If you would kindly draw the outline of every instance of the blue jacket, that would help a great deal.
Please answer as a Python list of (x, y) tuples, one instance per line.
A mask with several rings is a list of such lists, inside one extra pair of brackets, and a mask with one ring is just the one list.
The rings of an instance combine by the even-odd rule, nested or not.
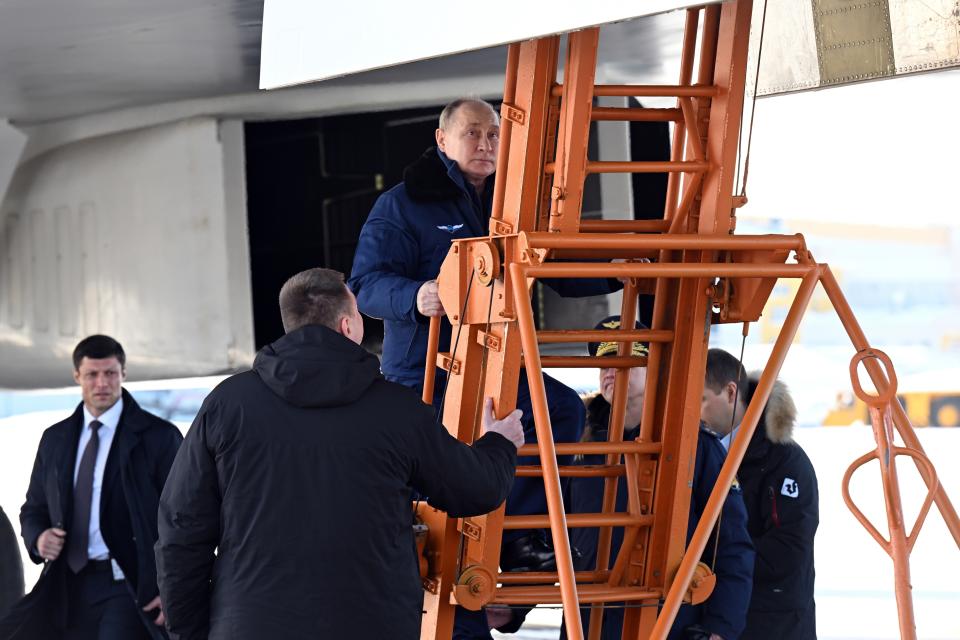
[[(384, 319), (385, 331), (381, 366), (386, 379), (417, 387), (422, 381), (426, 351), (429, 320), (416, 310), (416, 294), (425, 282), (435, 279), (454, 239), (488, 235), (494, 177), (490, 175), (482, 195), (466, 182), (456, 163), (435, 148), (430, 148), (414, 163), (405, 169), (403, 182), (382, 194), (376, 202), (360, 234), (349, 284), (357, 299), (360, 311), (369, 316)], [(577, 280), (545, 281), (563, 296), (584, 296), (605, 294), (617, 289), (619, 284), (605, 279)], [(445, 317), (441, 323), (440, 348), (450, 344), (451, 326)]]
[[(731, 490), (722, 509), (715, 565), (712, 541), (707, 547), (703, 556), (705, 562), (712, 565), (717, 577), (715, 589), (708, 600), (699, 606), (682, 605), (669, 637), (680, 638), (687, 627), (696, 624), (711, 633), (715, 633), (727, 640), (738, 638), (744, 627), (751, 594), (754, 559), (754, 550), (747, 528), (747, 514), (739, 487), (735, 486)], [(726, 453), (718, 439), (706, 429), (701, 429), (698, 439), (687, 535), (688, 541), (700, 518), (725, 458)], [(601, 511), (604, 478), (575, 478), (571, 490), (571, 513), (596, 513)], [(588, 402), (586, 440), (606, 441), (610, 406), (599, 394)], [(596, 567), (597, 528), (571, 528), (571, 543), (583, 554), (576, 564), (577, 570), (592, 570)], [(620, 639), (624, 609), (611, 608), (605, 612), (602, 639)], [(621, 477), (618, 484), (616, 510), (626, 511), (626, 479)], [(611, 560), (616, 557), (623, 540), (623, 528), (613, 529)], [(585, 456), (582, 464), (604, 464), (603, 456)], [(585, 629), (589, 619), (589, 608), (581, 609)], [(635, 429), (625, 434), (624, 440), (637, 438)]]

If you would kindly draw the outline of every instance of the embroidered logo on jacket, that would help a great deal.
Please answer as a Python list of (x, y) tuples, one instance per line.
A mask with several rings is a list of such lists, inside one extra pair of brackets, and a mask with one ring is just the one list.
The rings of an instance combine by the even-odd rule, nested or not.
[(448, 233), (453, 234), (464, 226), (464, 224), (458, 224), (454, 225), (437, 225), (437, 229), (448, 232)]
[(737, 494), (742, 493), (741, 486), (738, 479), (735, 475), (733, 481), (731, 485), (731, 492)]
[(781, 489), (781, 494), (791, 498), (798, 498), (799, 494), (799, 487), (796, 481), (793, 478), (785, 477)]

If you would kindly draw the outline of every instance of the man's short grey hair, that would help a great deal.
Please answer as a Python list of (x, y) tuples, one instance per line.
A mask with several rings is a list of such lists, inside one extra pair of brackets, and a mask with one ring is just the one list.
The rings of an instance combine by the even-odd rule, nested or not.
[(439, 128), (446, 132), (456, 112), (463, 104), (475, 104), (482, 105), (488, 108), (499, 122), (499, 115), (495, 108), (488, 102), (482, 99), (474, 97), (461, 97), (447, 104), (442, 111), (439, 118)]
[(322, 268), (314, 268), (298, 273), (287, 280), (281, 289), (279, 296), (281, 318), (285, 332), (289, 333), (307, 325), (321, 325), (338, 331), (341, 318), (351, 313), (349, 292), (344, 282), (344, 275), (338, 271)]

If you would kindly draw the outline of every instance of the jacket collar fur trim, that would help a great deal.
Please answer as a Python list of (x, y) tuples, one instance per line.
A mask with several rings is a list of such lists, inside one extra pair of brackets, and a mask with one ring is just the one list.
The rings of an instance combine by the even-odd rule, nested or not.
[(463, 191), (448, 174), (448, 169), (438, 154), (436, 147), (430, 147), (423, 153), (419, 159), (405, 168), (403, 178), (407, 191), (411, 198), (417, 201), (430, 202), (437, 202), (457, 199), (463, 195)]
[[(761, 417), (767, 439), (776, 444), (788, 444), (793, 442), (792, 435), (796, 420), (797, 409), (787, 386), (782, 381), (776, 380)], [(755, 387), (759, 380), (761, 374), (760, 370), (749, 373), (751, 388)]]
[[(457, 172), (459, 179), (466, 184), (456, 165), (449, 168), (440, 156), (437, 147), (430, 147), (423, 153), (419, 159), (405, 168), (403, 175), (403, 180), (409, 195), (414, 201), (429, 202), (439, 202), (453, 200), (465, 196), (464, 189), (469, 187), (458, 184), (452, 173)], [(485, 190), (491, 190), (494, 182), (495, 173), (486, 179)]]

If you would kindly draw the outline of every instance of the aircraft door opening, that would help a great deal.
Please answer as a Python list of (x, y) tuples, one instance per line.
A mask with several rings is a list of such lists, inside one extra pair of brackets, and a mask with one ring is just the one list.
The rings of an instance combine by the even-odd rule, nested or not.
[[(276, 306), (277, 294), (285, 279), (304, 269), (320, 266), (335, 269), (349, 275), (360, 230), (379, 194), (402, 180), (403, 169), (416, 159), (431, 142), (442, 105), (425, 108), (274, 122), (248, 122), (245, 126), (249, 233), (251, 260), (255, 344), (258, 349), (284, 334)], [(365, 317), (365, 348), (378, 353), (383, 334), (382, 321)]]

